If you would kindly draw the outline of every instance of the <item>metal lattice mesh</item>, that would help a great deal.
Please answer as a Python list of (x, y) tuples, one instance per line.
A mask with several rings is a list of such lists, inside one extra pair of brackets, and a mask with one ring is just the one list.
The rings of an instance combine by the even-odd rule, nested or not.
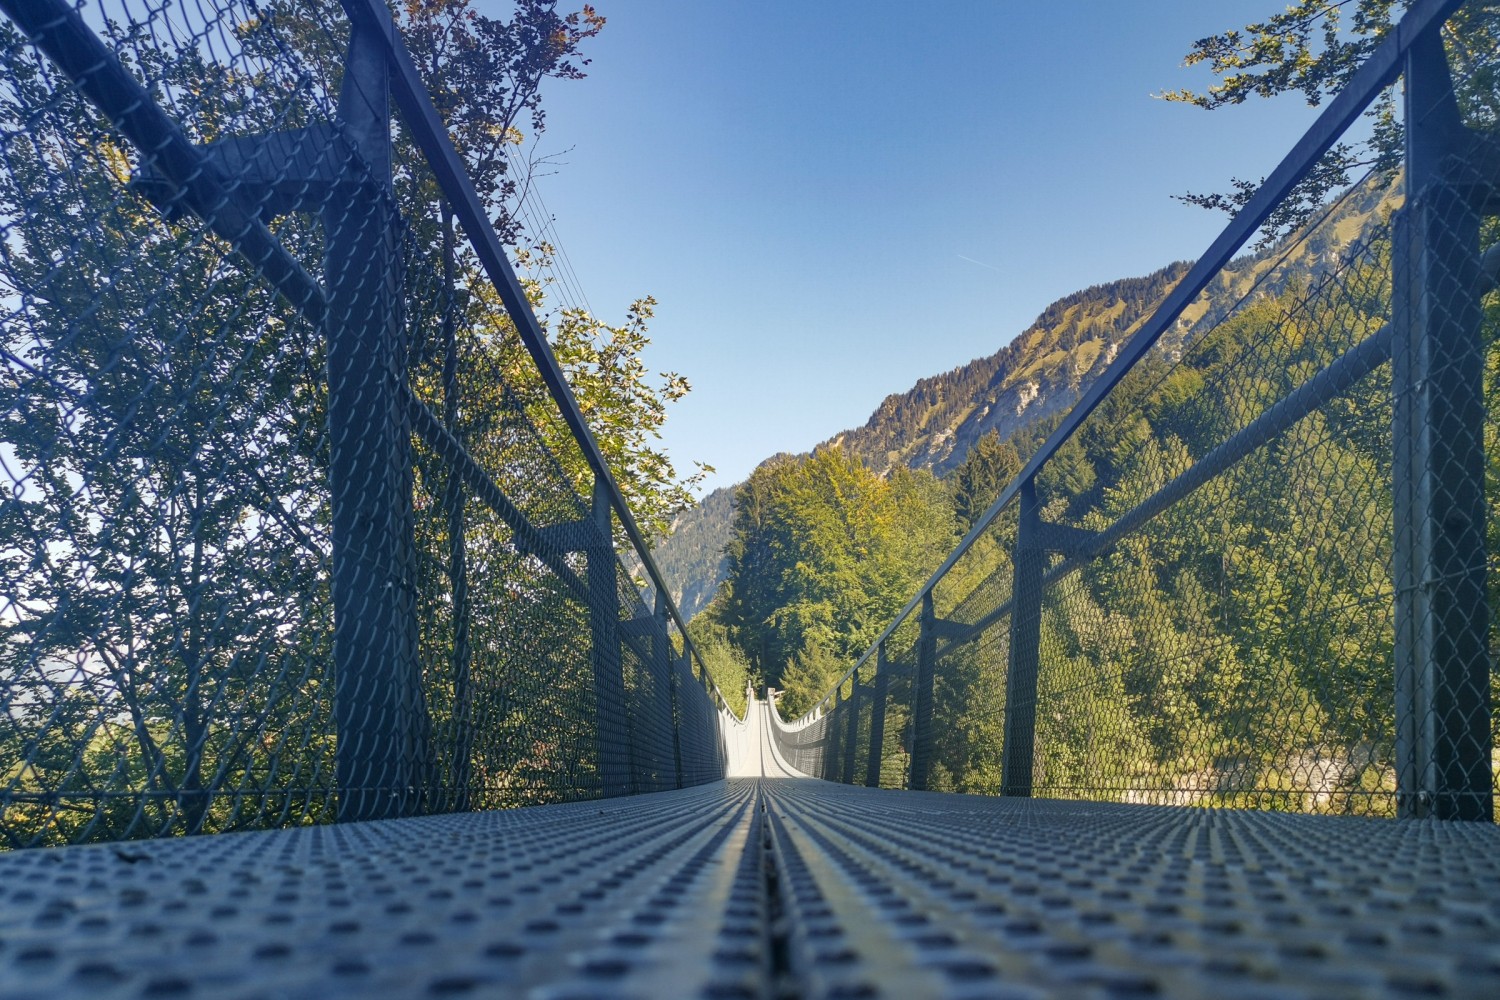
[(651, 615), (615, 550), (630, 534), (609, 516), (613, 494), (593, 481), (587, 449), (568, 430), (476, 245), (447, 207), (465, 193), (439, 180), (415, 134), (391, 125), (388, 56), (374, 33), (351, 32), (338, 5), (226, 3), (206, 8), (119, 0), (80, 10), (41, 4), (0, 25), (0, 301), (4, 323), (0, 642), (0, 838), (11, 847), (508, 806), (673, 787), (723, 776), (716, 692), (664, 615)]
[[(328, 818), (332, 788), (328, 497), (320, 486), (328, 448), (323, 429), (322, 352), (313, 328), (202, 225), (172, 225), (121, 182), (142, 172), (137, 152), (7, 23), (0, 27), (3, 219), (5, 444), (0, 449), (7, 489), (0, 529), (6, 587), (0, 612), (1, 760), (5, 760), (5, 842), (18, 845)], [(112, 27), (111, 41), (192, 136), (297, 128), (326, 105), (325, 95), (258, 43), (218, 20), (186, 33), (160, 10), (147, 10), (128, 28)], [(317, 227), (293, 218), (277, 229), (280, 243), (304, 260), (317, 257)], [(260, 101), (244, 81), (255, 75), (277, 83)]]
[[(1393, 803), (1389, 693), (1391, 624), (1388, 382), (1384, 369), (1329, 394), (1304, 416), (1273, 408), (1352, 348), (1385, 329), (1388, 315), (1388, 189), (1358, 187), (1330, 217), (1347, 226), (1351, 211), (1366, 221), (1354, 242), (1341, 246), (1331, 224), (1317, 228), (1254, 278), (1258, 291), (1229, 316), (1181, 346), (1161, 343), (1117, 389), (1118, 405), (1104, 408), (1077, 435), (1082, 455), (1095, 467), (1115, 458), (1117, 474), (1091, 495), (1067, 496), (1041, 485), (1044, 518), (1110, 534), (1112, 547), (1056, 582), (1043, 597), (1036, 718), (1035, 790), (1041, 794), (1194, 804), (1231, 804), (1319, 810), (1388, 811)], [(1139, 521), (1143, 505), (1161, 512), (1131, 532), (1114, 526)], [(1229, 465), (1211, 478), (1192, 470)]]
[[(1015, 542), (1018, 524), (1014, 511), (1005, 511), (987, 530), (984, 537), (957, 563), (937, 594), (936, 611), (940, 617), (961, 627), (962, 633), (935, 645), (934, 765), (929, 788), (995, 795), (1000, 790), (1009, 643), (1009, 615), (1013, 570), (1010, 552)], [(973, 577), (988, 568), (988, 573), (976, 584)]]
[[(1216, 266), (1200, 293), (1166, 318), (1117, 384), (1008, 491), (1010, 500), (925, 590), (884, 642), (882, 663), (892, 680), (885, 708), (909, 757), (897, 786), (982, 793), (1483, 820), (1493, 815), (1496, 547), (1495, 417), (1485, 398), (1499, 368), (1500, 112), (1494, 8), (1470, 4), (1441, 29), (1399, 37), (1407, 148), (1402, 168), (1372, 172), (1279, 245)], [(822, 737), (792, 724), (786, 755)], [(833, 729), (845, 710), (831, 695), (820, 705)], [(817, 775), (843, 778), (823, 763)]]

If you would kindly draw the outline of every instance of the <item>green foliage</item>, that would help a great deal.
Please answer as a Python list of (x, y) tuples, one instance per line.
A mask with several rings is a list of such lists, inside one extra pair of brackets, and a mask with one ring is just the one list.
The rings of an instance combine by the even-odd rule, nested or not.
[[(539, 86), (546, 79), (581, 79), (588, 60), (580, 57), (578, 47), (601, 32), (606, 20), (590, 5), (567, 15), (556, 12), (557, 0), (517, 0), (509, 21), (480, 14), (472, 0), (413, 0), (401, 6), (403, 33), (437, 105), (504, 242), (520, 242), (526, 235), (505, 210), (529, 178), (512, 176), (512, 151), (527, 139), (521, 128), (528, 124), (534, 138), (546, 127)], [(554, 312), (547, 329), (551, 346), (607, 463), (646, 538), (664, 537), (675, 515), (694, 504), (694, 487), (712, 468), (701, 464), (696, 472), (681, 478), (665, 452), (655, 446), (669, 406), (690, 392), (689, 380), (676, 372), (661, 372), (655, 386), (641, 356), (650, 341), (646, 331), (657, 302), (647, 295), (631, 304), (624, 322), (614, 326), (575, 306)], [(552, 416), (554, 405), (495, 293), (470, 255), (460, 255), (459, 266), (470, 293), (470, 319), (506, 354), (502, 367), (505, 378), (582, 495), (590, 495), (592, 474), (567, 429)], [(554, 248), (533, 233), (534, 246), (516, 251), (521, 269), (543, 275), (551, 266)], [(550, 278), (533, 278), (527, 285), (534, 309), (542, 315)], [(422, 188), (417, 198), (432, 201), (436, 191)]]
[(522, 127), (529, 126), (532, 139), (545, 129), (545, 113), (541, 103), (541, 83), (548, 79), (580, 80), (589, 60), (580, 56), (580, 46), (601, 31), (606, 22), (590, 4), (571, 14), (558, 14), (556, 0), (514, 0), (510, 20), (484, 15), (473, 0), (406, 0), (393, 6), (404, 40), (432, 98), (504, 243), (511, 244), (522, 240), (520, 226), (507, 210), (530, 177), (513, 176), (511, 151), (527, 140)]
[(747, 660), (730, 639), (726, 628), (708, 616), (703, 616), (694, 621), (691, 635), (694, 647), (732, 711), (740, 718), (744, 719), (747, 708), (747, 688), (751, 686), (753, 679)]
[[(1220, 81), (1201, 92), (1178, 88), (1159, 94), (1163, 99), (1212, 110), (1288, 93), (1298, 93), (1313, 107), (1342, 90), (1389, 32), (1409, 4), (1406, 0), (1356, 0), (1352, 4), (1299, 0), (1267, 19), (1195, 41), (1183, 62), (1186, 66), (1206, 65)], [(1404, 135), (1392, 90), (1385, 90), (1365, 113), (1372, 123), (1368, 139), (1337, 143), (1274, 211), (1262, 229), (1258, 248), (1265, 249), (1314, 218), (1335, 192), (1350, 185), (1355, 171), (1370, 167), (1390, 177), (1400, 166)], [(1490, 4), (1467, 4), (1453, 15), (1443, 33), (1463, 113), (1480, 128), (1492, 128), (1499, 108), (1493, 54), (1500, 46), (1500, 11)], [(1230, 192), (1180, 195), (1178, 200), (1236, 215), (1263, 182), (1232, 178)]]
[[(0, 27), (0, 73), (14, 83), (0, 113), (25, 139), (10, 145), (0, 181), (0, 203), (30, 215), (10, 235), (0, 279), (13, 307), (5, 332), (6, 370), (0, 390), (8, 468), (29, 470), (0, 509), (0, 576), (5, 582), (0, 661), (7, 710), (0, 724), (8, 807), (0, 833), (11, 846), (235, 827), (294, 806), (302, 819), (326, 819), (331, 753), (327, 661), (332, 625), (324, 576), (326, 508), (323, 496), (292, 486), (322, 478), (327, 465), (320, 435), (303, 420), (321, 421), (320, 348), (307, 325), (245, 268), (225, 268), (223, 246), (198, 230), (163, 226), (153, 208), (119, 193), (131, 162), (107, 123), (71, 90), (53, 91), (30, 48), (9, 23)], [(297, 94), (255, 103), (225, 70), (191, 55), (147, 52), (148, 69), (158, 81), (193, 88), (197, 101), (189, 128), (210, 136), (227, 121), (268, 128), (309, 112)], [(288, 219), (277, 234), (294, 253), (311, 253), (319, 242), (313, 225)], [(258, 805), (204, 793), (210, 787), (256, 787), (265, 793)], [(270, 760), (284, 742), (300, 748), (298, 763), (278, 768)]]
[(723, 626), (765, 683), (785, 688), (793, 702), (822, 693), (808, 688), (823, 677), (823, 666), (833, 658), (846, 664), (874, 639), (955, 540), (949, 503), (943, 486), (929, 474), (900, 470), (883, 480), (838, 448), (827, 448), (805, 458), (780, 457), (762, 465), (735, 494), (734, 538), (728, 550), (730, 576), (706, 614)]
[[(141, 162), (92, 107), (64, 86), (8, 22), (0, 25), (0, 71), (11, 83), (0, 109), (9, 135), (0, 198), (13, 222), (0, 273), (9, 308), (4, 339), (4, 462), (11, 481), (0, 514), (0, 676), (8, 709), (0, 718), (1, 845), (17, 846), (328, 820), (335, 802), (326, 427), (322, 338), (196, 220), (174, 225), (124, 187)], [(415, 445), (414, 495), (421, 664), (428, 725), (466, 759), (429, 762), (484, 789), (473, 805), (504, 806), (588, 788), (594, 763), (560, 713), (591, 698), (588, 656), (569, 653), (588, 626), (551, 576), (509, 544), (509, 527), (455, 485), (451, 472)], [(555, 417), (538, 375), (473, 258), (452, 239), (453, 220), (400, 124), (395, 129), (395, 192), (407, 224), (407, 379), (418, 396), (445, 412), (444, 348), (454, 342), (462, 392), (444, 417), (471, 453), (539, 524), (572, 519), (589, 486), (581, 455)], [(604, 24), (593, 8), (561, 16), (552, 0), (520, 0), (509, 21), (482, 16), (468, 0), (413, 0), (394, 13), (503, 238), (521, 235), (503, 208), (517, 188), (506, 151), (543, 128), (540, 81), (581, 77), (578, 47)], [(150, 24), (115, 26), (128, 66), (157, 89), (194, 143), (285, 130), (323, 120), (342, 71), (344, 39), (317, 26), (343, 23), (337, 3), (272, 0), (232, 31), (236, 65), (215, 63), (211, 44), (161, 45)], [(569, 309), (556, 314), (548, 332), (602, 447), (647, 533), (659, 533), (691, 494), (653, 443), (667, 407), (689, 388), (672, 372), (654, 383), (640, 361), (653, 302), (643, 298), (617, 327)], [(455, 531), (463, 531), (468, 552), (469, 650), (459, 685), (449, 559)], [(315, 217), (298, 212), (270, 223), (281, 243), (316, 274), (323, 240)], [(305, 78), (305, 90), (250, 71), (259, 63)], [(516, 684), (516, 668), (549, 670), (547, 686)], [(483, 734), (472, 747), (455, 737), (464, 716)], [(743, 698), (743, 680), (720, 685)]]
[[(656, 445), (670, 405), (690, 392), (689, 380), (675, 372), (661, 372), (655, 386), (641, 355), (650, 342), (647, 330), (656, 302), (650, 296), (632, 303), (625, 323), (613, 327), (581, 309), (565, 308), (546, 327), (551, 346), (591, 432), (641, 530), (649, 541), (668, 535), (675, 517), (695, 503), (694, 489), (713, 468), (698, 462), (696, 472), (681, 477), (669, 456)], [(484, 278), (475, 275), (471, 299), (483, 305), (472, 317), (494, 344), (504, 378), (582, 496), (590, 495), (593, 473), (565, 425), (555, 416), (556, 405), (510, 321)], [(546, 281), (529, 281), (528, 294), (539, 313), (545, 304)], [(546, 260), (524, 250), (520, 255), (523, 266), (542, 268)]]
[(963, 463), (952, 476), (954, 512), (961, 532), (965, 533), (973, 527), (1020, 471), (1023, 464), (1014, 444), (1009, 441), (1002, 442), (997, 431), (992, 430), (977, 441)]
[[(1358, 812), (1388, 812), (1393, 771), (1391, 665), (1389, 373), (1382, 368), (1050, 588), (1043, 604), (1035, 776), (1041, 794)], [(1153, 351), (1038, 477), (1045, 519), (1102, 530), (1143, 502), (1383, 321), (1388, 312), (1389, 252), (1378, 239), (1347, 262), (1336, 283), (1319, 287), (1290, 279), (1189, 344), (1179, 358)], [(936, 679), (935, 775), (956, 790), (994, 793), (999, 789), (1008, 623), (1003, 618), (980, 639), (942, 657)], [(955, 582), (939, 589), (939, 613), (965, 615), (973, 594), (1006, 593), (1013, 526), (1005, 517), (954, 569)]]
[(783, 692), (777, 706), (784, 719), (796, 719), (814, 707), (818, 700), (828, 693), (850, 665), (849, 659), (833, 652), (813, 639), (797, 650), (783, 671), (780, 684)]

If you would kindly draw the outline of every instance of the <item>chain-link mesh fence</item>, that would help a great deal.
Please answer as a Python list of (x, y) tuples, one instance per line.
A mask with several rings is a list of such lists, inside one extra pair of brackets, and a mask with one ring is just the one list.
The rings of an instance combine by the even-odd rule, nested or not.
[(665, 605), (648, 609), (615, 544), (638, 549), (633, 565), (651, 565), (590, 440), (579, 437), (577, 408), (539, 373), (521, 284), (485, 263), (496, 234), (456, 211), (473, 188), (423, 141), (420, 106), (393, 116), (390, 95), (415, 81), (367, 4), (332, 5), (222, 0), (213, 6), (118, 0), (102, 4), (4, 3), (0, 31), (0, 292), (5, 430), (0, 443), (0, 844), (15, 847), (497, 807), (683, 786), (723, 776), (718, 697)]
[[(1406, 154), (1351, 186), (1291, 237), (1218, 266), (1203, 290), (1177, 310), (1082, 421), (1059, 432), (907, 612), (900, 628), (861, 661), (860, 672), (890, 677), (883, 750), (906, 749), (905, 773), (895, 780), (882, 760), (879, 784), (985, 793), (1367, 814), (1483, 818), (1492, 816), (1495, 559), (1496, 431), (1488, 398), (1499, 370), (1500, 97), (1495, 9), (1473, 4), (1391, 57), (1405, 103)], [(822, 745), (854, 709), (831, 693), (819, 707)], [(876, 783), (869, 772), (851, 773), (824, 754), (808, 762), (824, 778)], [(805, 730), (792, 725), (784, 753), (792, 759)], [(1302, 163), (1302, 177), (1330, 163)]]
[[(1335, 379), (1295, 409), (1273, 409), (1360, 343), (1384, 330), (1388, 314), (1388, 199), (1400, 195), (1377, 187), (1352, 194), (1300, 244), (1253, 278), (1259, 290), (1223, 320), (1182, 346), (1159, 343), (1119, 386), (1114, 401), (1081, 427), (1074, 454), (1086, 467), (1114, 466), (1115, 474), (1091, 491), (1067, 497), (1059, 477), (1038, 477), (1038, 507), (1043, 520), (1109, 534), (1112, 545), (1096, 554), (1092, 542), (1073, 566), (1063, 555), (1022, 554), (1043, 562), (1039, 638), (1039, 668), (1033, 700), (1012, 710), (1035, 719), (1033, 781), (1038, 794), (1366, 811), (1383, 795), (1391, 755), (1390, 650), (1390, 559), (1388, 379), (1381, 373)], [(1353, 242), (1343, 246), (1330, 230), (1354, 213), (1367, 216)]]

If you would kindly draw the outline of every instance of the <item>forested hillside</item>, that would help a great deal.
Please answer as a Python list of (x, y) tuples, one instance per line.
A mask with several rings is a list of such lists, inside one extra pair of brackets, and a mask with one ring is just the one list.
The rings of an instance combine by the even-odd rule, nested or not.
[(1033, 421), (1071, 405), (1081, 388), (1110, 363), (1123, 343), (1184, 273), (1187, 265), (1178, 262), (1144, 277), (1125, 279), (1077, 291), (1049, 305), (1019, 337), (992, 355), (920, 381), (907, 392), (887, 397), (864, 426), (835, 436), (828, 444), (837, 444), (881, 475), (898, 466), (929, 469), (940, 476), (957, 466), (977, 439), (993, 428), (1005, 439)]
[[(962, 464), (976, 443), (990, 431), (1015, 444), (1023, 457), (1041, 440), (1034, 431), (1047, 426), (1074, 404), (1085, 387), (1114, 360), (1122, 346), (1187, 271), (1188, 264), (1177, 262), (1145, 276), (1094, 285), (1050, 303), (1029, 327), (996, 353), (918, 382), (908, 391), (886, 397), (863, 426), (836, 435), (818, 447), (838, 446), (882, 477), (895, 468), (925, 469), (945, 478)], [(1341, 204), (1336, 214), (1307, 239), (1240, 258), (1182, 316), (1167, 340), (1181, 344), (1226, 314), (1246, 295), (1273, 297), (1290, 283), (1309, 280), (1338, 260), (1340, 251), (1390, 207), (1391, 187), (1371, 183)], [(723, 551), (731, 536), (731, 498), (738, 484), (711, 492), (697, 507), (678, 516), (673, 533), (654, 552), (684, 614), (691, 617), (710, 602), (724, 578)]]
[(690, 619), (710, 601), (723, 578), (725, 561), (724, 548), (730, 530), (734, 486), (715, 489), (705, 496), (691, 509), (675, 516), (671, 535), (652, 553), (666, 580), (674, 589), (672, 596), (683, 615)]
[[(881, 476), (898, 467), (930, 470), (941, 476), (959, 465), (978, 439), (992, 429), (1005, 439), (1037, 420), (1063, 411), (1075, 401), (1080, 390), (1115, 357), (1121, 345), (1185, 271), (1184, 264), (1175, 264), (1147, 276), (1090, 287), (1052, 303), (1025, 332), (995, 353), (941, 374), (922, 379), (907, 392), (887, 397), (862, 427), (840, 433), (819, 447), (837, 445)], [(680, 608), (689, 618), (709, 603), (724, 578), (724, 548), (730, 539), (734, 485), (710, 492), (696, 507), (678, 516), (672, 534), (659, 545), (654, 555), (665, 576), (679, 591), (674, 594)]]

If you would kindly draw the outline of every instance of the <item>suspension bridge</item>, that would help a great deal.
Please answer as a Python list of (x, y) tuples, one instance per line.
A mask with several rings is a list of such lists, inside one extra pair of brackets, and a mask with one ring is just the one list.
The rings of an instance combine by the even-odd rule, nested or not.
[[(1073, 409), (879, 638), (803, 717), (783, 720), (773, 692), (729, 700), (714, 682), (558, 361), (534, 302), (385, 5), (0, 0), (0, 205), (5, 414), (0, 539), (0, 997), (332, 996), (741, 997), (1483, 996), (1500, 994), (1500, 836), (1494, 823), (1493, 467), (1500, 147), (1495, 8), (1456, 0), (1416, 0), (1223, 233), (1087, 381)], [(1399, 100), (1403, 146), (1270, 249), (1242, 248), (1340, 155), (1336, 145), (1372, 103)]]

